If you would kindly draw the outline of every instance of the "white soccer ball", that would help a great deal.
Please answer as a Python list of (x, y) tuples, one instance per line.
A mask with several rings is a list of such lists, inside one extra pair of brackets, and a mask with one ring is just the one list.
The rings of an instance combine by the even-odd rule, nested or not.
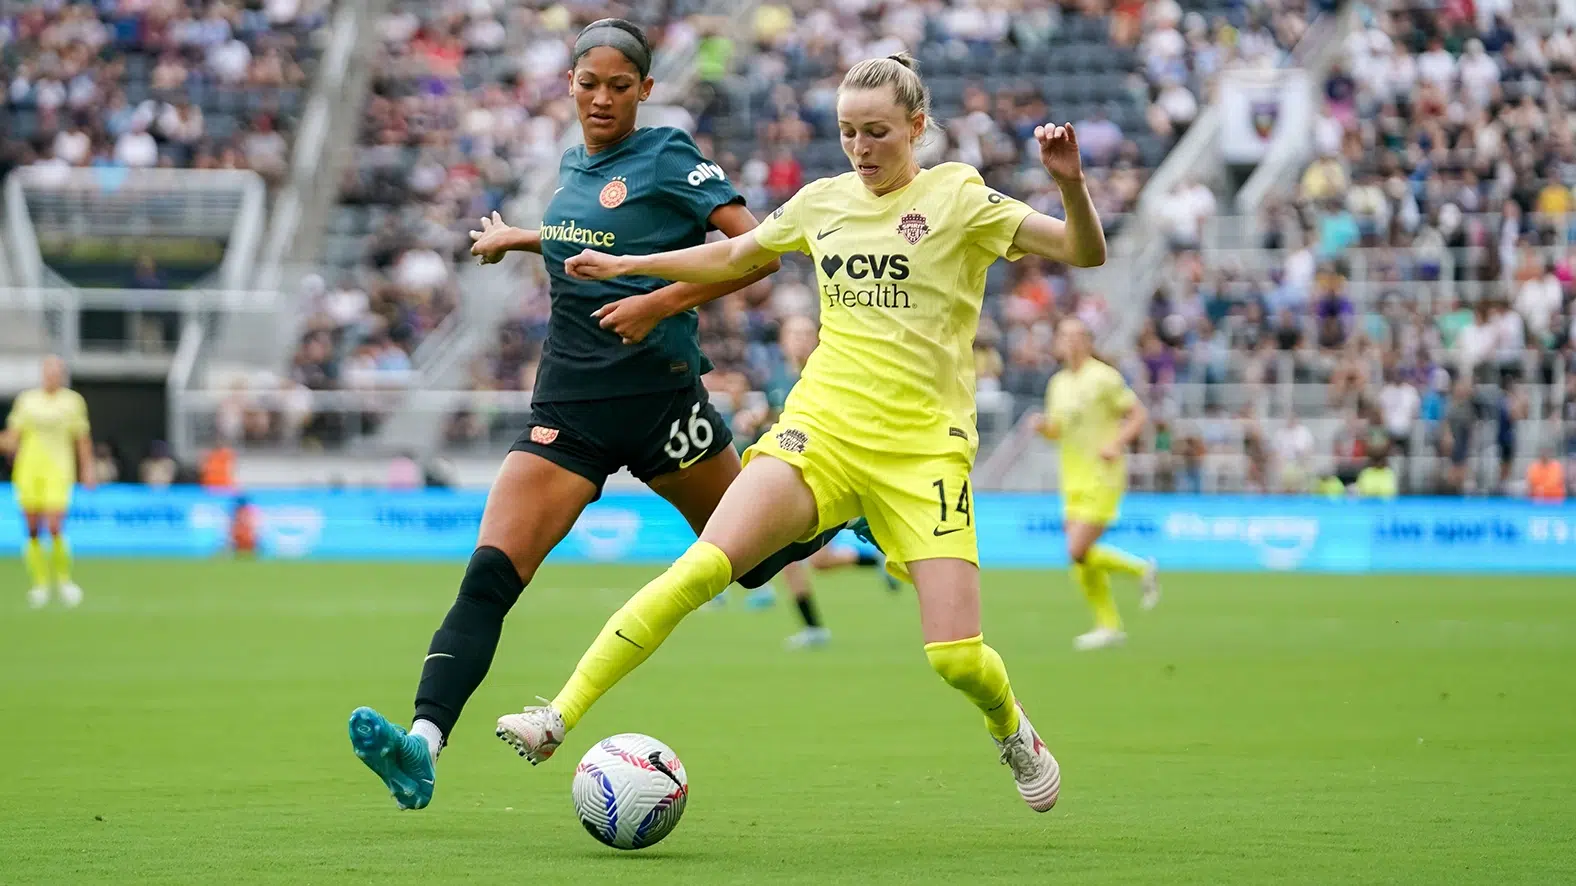
[(623, 850), (641, 849), (661, 841), (676, 827), (684, 811), (688, 791), (687, 776), (681, 761), (667, 745), (647, 735), (628, 733), (608, 737), (590, 748), (577, 766), (571, 791), (578, 816), (587, 831), (604, 845)]

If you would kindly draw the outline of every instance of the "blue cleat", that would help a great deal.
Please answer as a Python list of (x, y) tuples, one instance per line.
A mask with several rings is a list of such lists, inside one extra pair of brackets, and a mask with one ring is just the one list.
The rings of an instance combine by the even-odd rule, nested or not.
[(772, 608), (776, 602), (776, 594), (769, 584), (750, 592), (746, 599), (746, 607), (752, 610), (762, 610)]
[(427, 742), (419, 736), (413, 735), (369, 707), (359, 707), (350, 715), (349, 736), (355, 753), (385, 784), (401, 809), (422, 809), (430, 803), (435, 788), (435, 771), (434, 762)]

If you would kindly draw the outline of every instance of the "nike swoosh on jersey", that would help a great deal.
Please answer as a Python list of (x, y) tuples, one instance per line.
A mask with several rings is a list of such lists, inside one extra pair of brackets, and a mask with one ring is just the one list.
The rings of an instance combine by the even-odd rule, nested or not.
[(677, 467), (681, 470), (686, 469), (705, 457), (706, 453), (703, 451), (692, 458), (688, 460), (680, 461)]
[(818, 241), (841, 230), (841, 226), (828, 230), (824, 230), (818, 233), (816, 238)]
[(940, 537), (967, 529), (969, 527), (962, 527), (944, 530), (938, 526), (933, 531), (933, 535), (936, 537)]

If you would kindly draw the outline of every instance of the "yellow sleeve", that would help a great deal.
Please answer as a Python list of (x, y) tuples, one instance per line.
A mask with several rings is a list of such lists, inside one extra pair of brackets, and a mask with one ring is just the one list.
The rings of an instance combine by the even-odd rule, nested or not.
[(71, 434), (74, 439), (89, 436), (90, 430), (89, 419), (85, 399), (78, 394), (73, 394), (73, 412), (71, 426)]
[(1035, 211), (1025, 203), (1001, 194), (985, 186), (977, 172), (966, 178), (960, 190), (959, 205), (966, 214), (966, 230), (971, 241), (993, 255), (1014, 260), (1025, 255), (1012, 244), (1023, 221)]
[(1118, 415), (1124, 415), (1137, 403), (1138, 399), (1136, 395), (1116, 369), (1110, 368), (1105, 393), (1105, 399), (1112, 411)]
[(25, 407), (28, 397), (27, 393), (23, 392), (14, 401), (7, 418), (6, 427), (8, 431), (21, 431), (25, 422)]
[(809, 254), (808, 242), (805, 237), (802, 217), (808, 196), (815, 183), (802, 189), (786, 203), (774, 211), (753, 230), (756, 240), (761, 247), (776, 253), (801, 252)]

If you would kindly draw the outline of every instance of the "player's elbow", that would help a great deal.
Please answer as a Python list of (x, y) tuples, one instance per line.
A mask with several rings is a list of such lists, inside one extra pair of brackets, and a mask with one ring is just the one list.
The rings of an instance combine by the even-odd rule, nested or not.
[(1107, 259), (1107, 246), (1103, 237), (1096, 238), (1095, 242), (1078, 245), (1069, 264), (1079, 268), (1094, 268), (1103, 266)]
[(758, 272), (762, 278), (774, 274), (782, 268), (782, 262), (780, 257), (774, 257), (764, 265)]

